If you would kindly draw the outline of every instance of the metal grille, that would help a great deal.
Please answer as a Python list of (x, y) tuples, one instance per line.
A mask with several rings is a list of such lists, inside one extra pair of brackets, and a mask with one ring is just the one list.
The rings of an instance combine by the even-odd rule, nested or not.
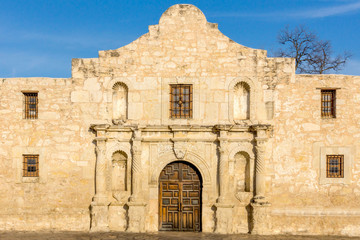
[(37, 119), (38, 117), (38, 93), (24, 93), (25, 109), (25, 119)]
[(321, 90), (321, 116), (325, 118), (335, 118), (335, 103), (336, 91), (334, 90)]
[(170, 85), (171, 88), (170, 93), (170, 117), (173, 118), (192, 118), (192, 85), (178, 84), (176, 85)]
[(23, 177), (39, 177), (39, 156), (37, 155), (23, 155)]
[(343, 178), (344, 176), (344, 155), (327, 155), (327, 178)]

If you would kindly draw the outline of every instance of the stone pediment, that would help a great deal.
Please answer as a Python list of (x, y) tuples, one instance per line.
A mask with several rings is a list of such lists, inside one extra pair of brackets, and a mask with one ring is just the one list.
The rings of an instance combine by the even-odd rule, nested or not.
[[(197, 28), (197, 29), (201, 28), (205, 28), (208, 23), (205, 16), (202, 11), (193, 5), (189, 4), (178, 4), (172, 6), (165, 11), (160, 18), (159, 23), (160, 28), (169, 30), (177, 28)], [(213, 24), (212, 26), (217, 28), (217, 24)]]
[[(223, 53), (236, 50), (234, 48), (246, 49), (250, 51), (259, 51), (257, 50), (243, 46), (233, 41), (219, 31), (217, 23), (212, 23), (208, 22), (203, 12), (195, 6), (190, 4), (176, 4), (167, 9), (162, 15), (157, 25), (149, 25), (149, 32), (139, 38), (126, 46), (115, 50), (99, 51), (99, 57), (121, 57), (129, 53), (121, 53), (128, 50), (136, 52), (140, 49), (144, 51), (144, 46), (139, 47), (139, 45), (146, 45), (152, 48), (148, 50), (150, 54), (154, 48), (159, 47), (164, 44), (173, 50), (180, 51), (187, 49), (201, 48), (205, 51), (211, 52), (211, 47)], [(154, 62), (146, 62), (146, 60), (141, 63), (150, 65)], [(157, 55), (162, 56), (159, 52)]]

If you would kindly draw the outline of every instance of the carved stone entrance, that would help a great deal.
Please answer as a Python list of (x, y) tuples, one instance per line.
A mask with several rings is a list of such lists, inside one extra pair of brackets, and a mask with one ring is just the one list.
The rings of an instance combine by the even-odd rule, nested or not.
[(200, 175), (194, 166), (188, 163), (179, 161), (168, 164), (161, 172), (159, 180), (159, 230), (170, 231), (201, 231), (201, 192), (202, 184)]

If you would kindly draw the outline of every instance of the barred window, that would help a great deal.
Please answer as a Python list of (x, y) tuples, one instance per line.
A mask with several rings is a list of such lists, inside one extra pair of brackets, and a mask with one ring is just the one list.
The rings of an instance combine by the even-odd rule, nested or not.
[(171, 90), (170, 91), (170, 117), (173, 118), (192, 118), (192, 85), (181, 84), (177, 84), (175, 85), (170, 85)]
[(324, 118), (335, 118), (336, 116), (336, 111), (335, 113), (336, 107), (336, 90), (321, 90), (321, 116)]
[(327, 165), (326, 163), (327, 178), (343, 178), (344, 176), (344, 155), (327, 155), (326, 158)]
[(23, 177), (39, 177), (39, 155), (23, 155)]
[(38, 117), (38, 93), (23, 93), (24, 95), (24, 113), (25, 119), (37, 119)]

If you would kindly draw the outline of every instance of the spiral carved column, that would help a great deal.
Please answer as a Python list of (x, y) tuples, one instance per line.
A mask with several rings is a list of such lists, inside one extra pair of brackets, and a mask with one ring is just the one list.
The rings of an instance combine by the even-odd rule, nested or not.
[(95, 145), (96, 152), (96, 157), (95, 180), (95, 195), (91, 204), (91, 231), (109, 231), (108, 220), (108, 207), (109, 201), (106, 192), (106, 159), (105, 155), (106, 151), (106, 138), (102, 137), (98, 137), (94, 140), (96, 140), (96, 147)]
[(230, 201), (228, 189), (229, 179), (228, 158), (229, 160), (228, 141), (227, 131), (226, 127), (220, 126), (220, 135), (218, 139), (219, 143), (218, 149), (219, 157), (218, 169), (219, 173), (219, 196), (215, 204), (216, 210), (216, 225), (215, 232), (223, 234), (229, 233), (233, 231), (232, 221), (233, 215), (233, 209), (234, 205)]
[(138, 146), (142, 143), (137, 143), (136, 146), (133, 146), (132, 153), (133, 158), (132, 161), (132, 193), (131, 200), (132, 202), (136, 202), (138, 200), (140, 191), (141, 191), (140, 181), (141, 177), (141, 153), (140, 146)]
[(131, 199), (130, 197), (131, 202), (136, 202), (138, 201), (141, 190), (140, 179), (142, 178), (141, 167), (141, 153), (142, 155), (141, 146), (141, 130), (137, 129), (135, 130), (134, 131), (134, 136), (132, 140), (132, 180), (131, 178), (132, 186), (132, 192)]
[(267, 232), (268, 215), (267, 211), (270, 204), (266, 199), (265, 195), (266, 191), (266, 178), (265, 180), (266, 172), (265, 158), (266, 148), (266, 143), (268, 139), (267, 135), (267, 131), (270, 126), (266, 125), (258, 125), (253, 127), (256, 132), (255, 142), (256, 142), (255, 148), (256, 152), (255, 178), (255, 196), (251, 204), (252, 208), (251, 227), (251, 234), (266, 234)]
[(256, 192), (255, 199), (265, 198), (265, 161), (264, 157), (265, 151), (265, 143), (267, 139), (261, 138), (256, 138), (256, 148), (255, 146), (256, 152), (256, 163), (255, 170)]
[(141, 164), (141, 156), (142, 152), (141, 139), (141, 130), (138, 128), (133, 129), (132, 147), (131, 152), (132, 150), (132, 172), (131, 176), (132, 194), (130, 198), (130, 202), (127, 203), (128, 209), (128, 222), (127, 231), (132, 232), (145, 232), (145, 213), (146, 215), (145, 208), (146, 204), (143, 199), (141, 193), (142, 189), (141, 188), (141, 179), (143, 179), (143, 170)]

